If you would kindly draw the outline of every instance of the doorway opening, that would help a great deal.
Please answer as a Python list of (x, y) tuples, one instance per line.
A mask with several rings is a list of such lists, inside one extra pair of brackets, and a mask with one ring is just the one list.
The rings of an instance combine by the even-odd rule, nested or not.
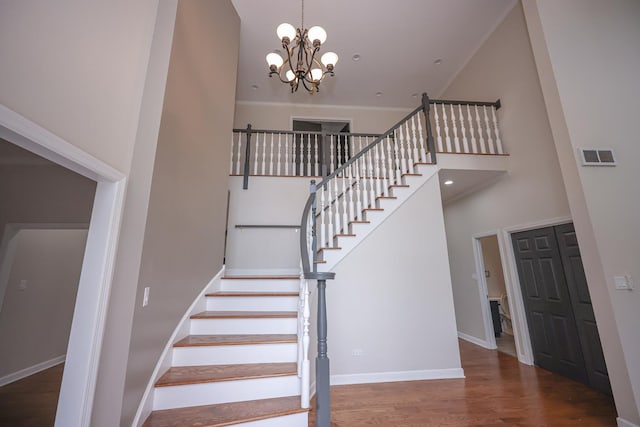
[(56, 424), (68, 426), (89, 425), (97, 376), (99, 359), (107, 308), (124, 196), (125, 180), (124, 174), (6, 107), (0, 105), (0, 138), (95, 182), (95, 196), (92, 201), (91, 213), (71, 326), (65, 360), (65, 365), (56, 414)]

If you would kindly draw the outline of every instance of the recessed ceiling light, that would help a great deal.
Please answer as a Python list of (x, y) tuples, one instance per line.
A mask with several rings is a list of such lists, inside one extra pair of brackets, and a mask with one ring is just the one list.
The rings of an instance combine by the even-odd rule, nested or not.
[(414, 93), (410, 96), (412, 96), (412, 98), (417, 98), (418, 97), (418, 93)]
[(361, 59), (361, 55), (359, 54), (355, 54), (352, 56), (352, 60), (357, 62), (358, 61)]
[(436, 65), (439, 65), (444, 61), (440, 58), (439, 58), (433, 61), (435, 62), (432, 62)]
[(447, 180), (443, 183), (446, 185), (452, 185), (454, 182), (451, 180)]
[(254, 90), (256, 90), (260, 87), (258, 85), (254, 84), (250, 87)]
[(375, 96), (377, 97), (381, 97), (383, 93), (379, 91), (377, 92), (376, 92)]

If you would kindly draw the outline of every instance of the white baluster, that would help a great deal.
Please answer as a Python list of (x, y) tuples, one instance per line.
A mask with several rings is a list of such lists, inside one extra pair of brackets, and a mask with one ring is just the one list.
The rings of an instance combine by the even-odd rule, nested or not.
[(336, 138), (337, 138), (336, 149), (337, 147), (337, 167), (341, 167), (343, 163), (343, 143), (342, 138), (340, 134), (338, 134)]
[(300, 176), (304, 176), (304, 135), (300, 133), (299, 138), (299, 146), (298, 155), (299, 155), (297, 164), (299, 173), (298, 175)]
[(374, 153), (373, 155), (374, 159), (375, 179), (376, 186), (376, 190), (375, 197), (382, 195), (382, 191), (380, 175), (380, 166), (379, 143), (373, 149)]
[(361, 184), (362, 182), (362, 209), (369, 207), (369, 199), (367, 185), (367, 179), (366, 156), (366, 152), (360, 158)]
[(403, 174), (407, 172), (407, 160), (405, 154), (405, 141), (403, 133), (403, 127), (399, 125), (398, 131), (399, 139), (398, 143), (399, 143), (400, 152), (401, 166), (401, 173)]
[(361, 182), (359, 168), (359, 159), (353, 163), (355, 174), (355, 183), (354, 187), (356, 199), (356, 204), (354, 218), (361, 219), (362, 215), (361, 188)]
[(439, 116), (437, 106), (438, 105), (434, 103), (434, 118), (436, 130), (437, 140), (437, 151), (442, 152), (444, 151), (443, 146), (439, 121)]
[(347, 191), (348, 189), (346, 179), (346, 168), (342, 172), (342, 196), (341, 200), (342, 220), (342, 226), (343, 234), (346, 234), (347, 230), (349, 221), (348, 204), (348, 199), (347, 201), (348, 196)]
[(270, 152), (269, 171), (269, 175), (273, 175), (274, 155), (274, 135), (272, 131), (271, 135), (270, 148)]
[(395, 183), (399, 185), (402, 181), (402, 172), (399, 149), (399, 145), (397, 131), (394, 130), (394, 147), (395, 163), (394, 161), (395, 169), (394, 167), (395, 175)]
[(449, 130), (446, 111), (445, 104), (442, 104), (442, 109), (443, 123), (445, 132), (446, 152), (452, 152), (452, 147), (451, 140), (449, 134)]
[(489, 120), (486, 109), (486, 106), (483, 106), (484, 119), (485, 123), (485, 127), (487, 134), (487, 146), (488, 144), (490, 154), (494, 154), (495, 152), (493, 141), (491, 133), (491, 128)]
[(409, 123), (407, 119), (404, 126), (405, 128), (406, 141), (407, 151), (407, 173), (414, 173), (414, 165), (416, 157), (414, 154), (415, 147), (412, 147), (412, 141), (409, 127)]
[[(421, 114), (419, 113), (413, 117), (417, 117), (417, 123), (419, 139), (420, 144), (421, 162), (425, 163), (428, 161), (427, 156), (427, 149), (429, 148), (425, 148), (425, 142), (423, 134), (423, 130), (421, 120)], [(429, 156), (431, 155), (429, 152)]]
[(372, 150), (368, 150), (365, 154), (367, 158), (368, 165), (369, 189), (368, 193), (369, 197), (369, 205), (371, 208), (375, 208), (375, 200), (376, 196), (375, 191), (375, 179), (373, 167), (373, 158), (372, 160), (373, 155)]
[(330, 135), (330, 164), (328, 170), (328, 174), (330, 174), (335, 170), (334, 163), (334, 135)]
[(257, 132), (255, 135), (255, 139), (254, 168), (254, 175), (258, 175), (258, 162), (259, 154), (260, 140), (259, 135)]
[(310, 407), (310, 372), (309, 351), (310, 339), (309, 335), (310, 323), (310, 311), (309, 296), (310, 292), (307, 280), (304, 280), (303, 291), (304, 298), (303, 313), (303, 356), (302, 369), (301, 388), (302, 386), (301, 395), (301, 407), (306, 409)]
[(498, 126), (496, 114), (496, 109), (495, 107), (491, 107), (493, 126), (498, 154), (503, 154), (503, 149), (501, 139), (500, 139)]
[(279, 131), (278, 135), (278, 139), (277, 158), (277, 167), (276, 172), (279, 177), (281, 174), (281, 160), (282, 162), (281, 153), (281, 148), (282, 150), (281, 143), (281, 137), (282, 135)]
[(318, 168), (319, 163), (318, 160), (318, 135), (317, 132), (314, 136), (314, 176), (319, 176), (320, 174)]
[(238, 132), (237, 145), (236, 167), (236, 174), (240, 175), (240, 160), (241, 156), (242, 136), (242, 132)]
[(353, 168), (353, 164), (349, 165), (345, 171), (348, 177), (348, 188), (347, 190), (349, 194), (347, 202), (348, 204), (348, 220), (345, 227), (345, 232), (348, 232), (348, 224), (355, 219), (354, 205), (353, 201), (354, 195)]
[(385, 154), (384, 143), (383, 139), (378, 145), (380, 149), (380, 167), (381, 171), (379, 177), (379, 181), (381, 181), (382, 191), (380, 194), (384, 196), (389, 196), (388, 187), (389, 183), (387, 177), (387, 163)]
[(458, 107), (458, 111), (460, 120), (460, 126), (462, 137), (463, 148), (463, 152), (467, 153), (469, 152), (469, 148), (468, 141), (466, 136), (466, 132), (464, 120), (464, 116), (463, 114), (461, 105), (459, 103)]
[(467, 104), (467, 115), (469, 126), (471, 145), (471, 151), (472, 153), (476, 153), (478, 152), (477, 143), (474, 133), (474, 128), (472, 116), (471, 111), (471, 106)]
[(414, 150), (414, 162), (416, 163), (420, 163), (424, 162), (422, 155), (423, 156), (424, 155), (420, 150), (418, 143), (418, 140), (416, 132), (415, 115), (411, 117), (411, 126), (413, 142)]
[(267, 136), (266, 132), (264, 133), (263, 134), (263, 145), (262, 158), (261, 167), (262, 175), (266, 175), (266, 164), (267, 144)]
[(325, 199), (325, 189), (320, 187), (320, 198), (319, 202), (320, 214), (320, 248), (326, 247), (326, 231), (325, 210), (326, 206)]
[(453, 104), (450, 104), (450, 109), (452, 124), (452, 128), (454, 136), (454, 146), (455, 152), (460, 152), (460, 142), (458, 136), (456, 121), (456, 117), (454, 108)]
[(393, 184), (395, 181), (394, 182), (393, 166), (393, 162), (392, 147), (392, 141), (389, 135), (386, 138), (387, 158), (388, 166), (389, 182), (389, 186)]
[(311, 167), (311, 134), (307, 134), (307, 168), (306, 170), (307, 176), (313, 176), (312, 170)]
[(333, 246), (330, 242), (332, 241), (332, 236), (334, 232), (333, 217), (333, 212), (332, 214), (333, 206), (333, 200), (331, 184), (330, 182), (326, 184), (327, 199), (326, 200), (326, 210), (325, 214), (327, 215), (327, 237), (326, 244), (325, 248)]
[(339, 202), (338, 183), (337, 176), (332, 179), (334, 188), (334, 195), (333, 199), (334, 211), (334, 231), (332, 236), (330, 236), (332, 244), (330, 245), (335, 248), (335, 241), (334, 239), (335, 235), (340, 234), (341, 229), (340, 218), (341, 217), (339, 207)]
[(284, 161), (285, 169), (285, 176), (289, 176), (289, 134), (285, 134), (285, 151), (284, 149), (285, 157)]
[(476, 120), (477, 128), (480, 147), (481, 153), (484, 154), (486, 153), (485, 141), (484, 140), (482, 128), (479, 114), (478, 110), (478, 106), (477, 105), (475, 106)]

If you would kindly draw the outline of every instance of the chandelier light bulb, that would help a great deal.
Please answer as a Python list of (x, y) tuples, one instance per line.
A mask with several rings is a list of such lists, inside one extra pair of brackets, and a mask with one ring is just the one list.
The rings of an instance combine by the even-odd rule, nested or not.
[(266, 57), (266, 60), (270, 68), (274, 65), (276, 69), (279, 69), (283, 63), (284, 61), (282, 57), (278, 54), (274, 52), (271, 52), (273, 53), (269, 53)]
[(290, 82), (294, 80), (295, 79), (295, 75), (293, 71), (292, 70), (288, 70), (285, 74), (286, 80)]
[(291, 24), (285, 23), (281, 23), (277, 28), (277, 35), (279, 39), (284, 41), (285, 38), (288, 38), (290, 42), (291, 41), (295, 39), (296, 35), (296, 30)]
[(327, 67), (331, 66), (332, 69), (338, 61), (338, 56), (336, 53), (332, 52), (327, 52), (321, 56), (321, 63)]
[(322, 69), (318, 68), (315, 68), (311, 70), (311, 79), (314, 81), (319, 81), (322, 79), (323, 73)]
[(308, 36), (309, 40), (314, 44), (317, 39), (321, 45), (322, 44), (326, 41), (327, 35), (326, 31), (321, 27), (319, 26), (312, 26), (308, 31)]

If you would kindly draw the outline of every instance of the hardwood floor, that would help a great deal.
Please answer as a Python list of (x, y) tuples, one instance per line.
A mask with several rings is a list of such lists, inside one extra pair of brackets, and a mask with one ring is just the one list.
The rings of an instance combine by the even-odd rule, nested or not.
[(7, 385), (0, 387), (0, 427), (40, 427), (53, 426), (56, 412), (64, 364), (60, 364), (31, 376)]
[[(557, 427), (574, 426), (587, 427), (616, 426), (616, 413), (612, 398), (581, 384), (538, 368), (519, 364), (516, 358), (496, 351), (488, 350), (461, 340), (460, 344), (462, 361), (466, 379), (456, 380), (441, 380), (335, 386), (331, 387), (332, 427), (351, 427), (375, 425), (389, 427), (424, 427), (429, 426), (538, 427), (542, 426)], [(311, 411), (309, 427), (315, 427), (315, 411)]]

